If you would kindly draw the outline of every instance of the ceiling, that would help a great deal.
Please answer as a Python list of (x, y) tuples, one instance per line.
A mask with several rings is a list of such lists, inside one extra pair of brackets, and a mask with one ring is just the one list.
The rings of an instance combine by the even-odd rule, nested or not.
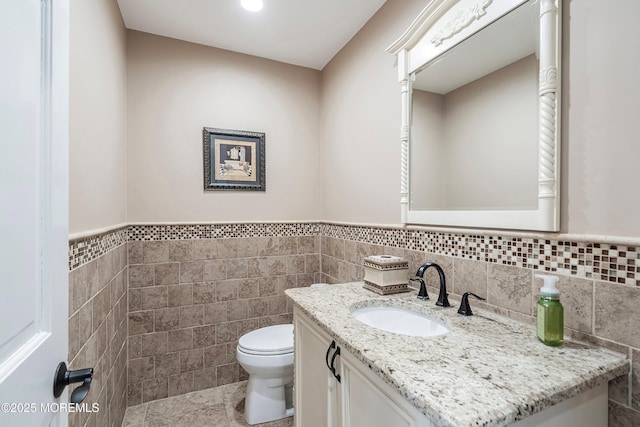
[(240, 0), (117, 0), (126, 28), (215, 47), (320, 70), (330, 61), (333, 57), (362, 27), (387, 0), (264, 0), (264, 8), (258, 12), (248, 12), (241, 7)]

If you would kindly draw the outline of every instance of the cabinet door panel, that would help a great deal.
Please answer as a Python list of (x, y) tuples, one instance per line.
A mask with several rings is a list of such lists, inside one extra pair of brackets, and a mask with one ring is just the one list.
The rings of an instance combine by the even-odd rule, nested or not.
[(336, 425), (335, 420), (336, 407), (335, 396), (335, 381), (326, 365), (325, 356), (330, 343), (329, 339), (315, 331), (298, 318), (295, 322), (295, 392), (294, 413), (295, 425), (299, 427), (324, 427)]
[(356, 370), (350, 368), (348, 363), (342, 363), (343, 381), (342, 399), (343, 407), (343, 427), (408, 427), (417, 425), (413, 417), (397, 405)]
[[(338, 356), (334, 357), (336, 349), (327, 353), (332, 340), (328, 334), (317, 326), (294, 307), (295, 361), (295, 369), (294, 373), (295, 387), (294, 418), (296, 427), (431, 427), (429, 420), (388, 385), (369, 371), (369, 369), (342, 347)], [(327, 366), (332, 359), (336, 374), (340, 376), (342, 382), (338, 382)]]

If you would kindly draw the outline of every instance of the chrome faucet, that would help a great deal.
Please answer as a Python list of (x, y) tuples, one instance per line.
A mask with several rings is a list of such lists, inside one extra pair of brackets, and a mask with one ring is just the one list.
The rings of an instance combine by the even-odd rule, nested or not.
[(421, 281), (421, 287), (418, 296), (419, 299), (428, 299), (425, 283), (423, 279), (424, 274), (427, 269), (433, 266), (437, 271), (439, 275), (440, 283), (440, 287), (438, 299), (436, 303), (437, 306), (448, 307), (450, 306), (447, 296), (446, 283), (444, 272), (438, 264), (427, 262), (418, 269), (415, 280)]

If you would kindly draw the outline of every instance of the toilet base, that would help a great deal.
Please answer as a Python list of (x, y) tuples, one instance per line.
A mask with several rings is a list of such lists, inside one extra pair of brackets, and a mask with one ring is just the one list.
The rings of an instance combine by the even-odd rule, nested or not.
[(272, 421), (292, 416), (293, 414), (293, 408), (287, 408), (287, 402), (292, 400), (286, 398), (286, 393), (291, 391), (291, 387), (287, 387), (293, 378), (284, 379), (289, 381), (283, 385), (281, 379), (277, 381), (255, 377), (250, 375), (247, 386), (244, 414), (246, 422), (251, 425)]

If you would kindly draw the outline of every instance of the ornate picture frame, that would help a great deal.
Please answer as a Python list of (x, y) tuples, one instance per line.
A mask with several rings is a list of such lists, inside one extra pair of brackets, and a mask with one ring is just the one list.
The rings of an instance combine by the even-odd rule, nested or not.
[(203, 133), (204, 185), (204, 191), (232, 191), (266, 191), (265, 150), (265, 133), (204, 127)]

